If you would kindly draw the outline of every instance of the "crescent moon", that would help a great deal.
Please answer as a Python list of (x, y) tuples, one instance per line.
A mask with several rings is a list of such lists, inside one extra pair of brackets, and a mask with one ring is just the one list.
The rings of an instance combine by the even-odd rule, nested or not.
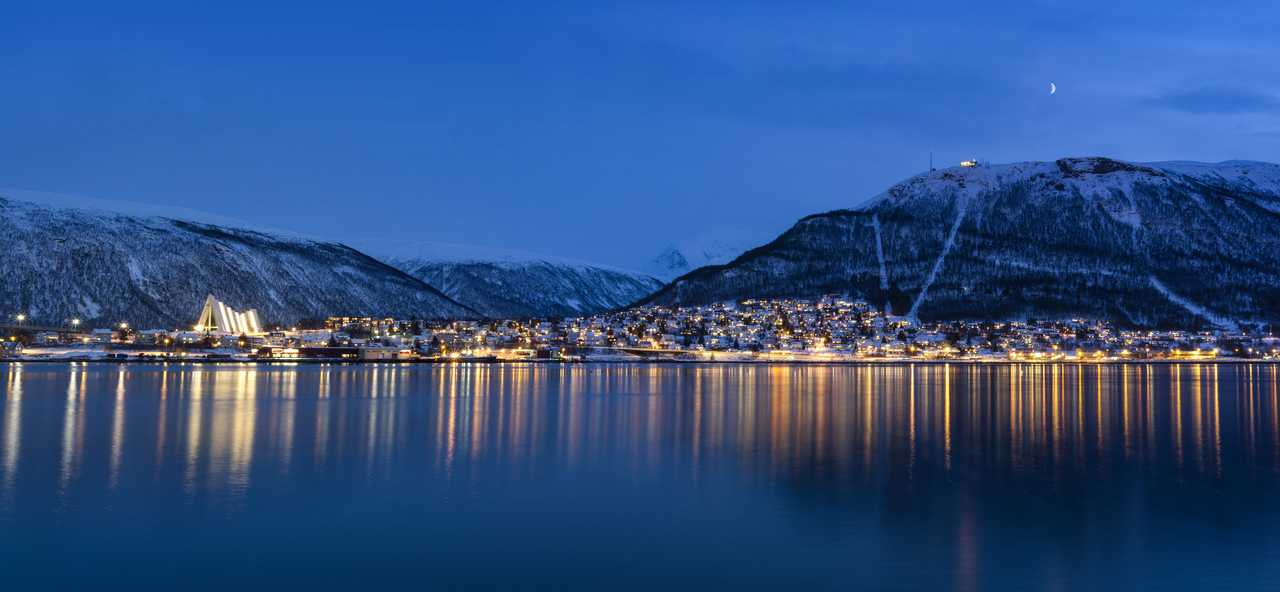
[(1056, 94), (1056, 84), (1052, 82), (1050, 82), (1049, 86), (1051, 95)]

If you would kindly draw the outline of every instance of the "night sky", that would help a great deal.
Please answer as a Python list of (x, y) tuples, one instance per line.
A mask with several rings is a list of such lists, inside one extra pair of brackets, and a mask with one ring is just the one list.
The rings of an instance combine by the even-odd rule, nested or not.
[(188, 207), (328, 238), (399, 237), (515, 248), (635, 267), (667, 244), (710, 235), (766, 240), (805, 214), (858, 205), (891, 184), (926, 169), (930, 150), (941, 167), (969, 157), (1000, 162), (1094, 155), (1136, 160), (1280, 160), (1280, 9), (1275, 0), (1200, 2), (1017, 2), (1001, 8), (986, 2), (741, 2), (456, 2), (74, 2), (7, 0), (0, 4), (0, 186)]

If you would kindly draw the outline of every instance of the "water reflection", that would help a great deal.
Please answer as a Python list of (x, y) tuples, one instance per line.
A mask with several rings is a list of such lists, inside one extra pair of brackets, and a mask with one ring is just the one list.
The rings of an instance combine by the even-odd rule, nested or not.
[[(735, 542), (779, 559), (800, 548), (799, 565), (825, 552), (830, 565), (844, 565), (850, 556), (877, 568), (860, 575), (869, 587), (941, 586), (972, 590), (997, 584), (992, 575), (1020, 561), (1062, 588), (1092, 584), (1076, 578), (1085, 564), (1109, 573), (1126, 565), (1097, 558), (1148, 558), (1144, 551), (1209, 537), (1237, 562), (1275, 552), (1276, 512), (1268, 509), (1280, 474), (1280, 401), (1275, 364), (1005, 365), (937, 364), (844, 366), (680, 365), (216, 366), (75, 364), (0, 364), (0, 523), (24, 524), (27, 535), (63, 522), (95, 524), (118, 511), (130, 518), (108, 535), (125, 538), (137, 522), (173, 524), (177, 541), (190, 534), (181, 524), (210, 515), (268, 522), (275, 532), (303, 531), (341, 509), (391, 507), (385, 516), (372, 509), (355, 512), (344, 533), (374, 522), (383, 529), (361, 543), (395, 556), (407, 543), (384, 542), (382, 531), (415, 533), (450, 521), (463, 507), (450, 500), (515, 500), (511, 514), (466, 513), (454, 534), (482, 532), (482, 540), (505, 540), (512, 523), (555, 514), (551, 531), (573, 526), (578, 514), (591, 517), (577, 534), (593, 537), (598, 519), (625, 533), (670, 521), (675, 538), (731, 532)], [(636, 524), (623, 522), (614, 507), (578, 493), (603, 483), (609, 497), (632, 496), (616, 506), (632, 512), (650, 502), (658, 509)], [(564, 480), (572, 484), (530, 503), (528, 489)], [(28, 548), (27, 537), (7, 539), (0, 528), (0, 547)], [(693, 511), (675, 517), (700, 491), (711, 492)], [(752, 507), (744, 514), (716, 514), (720, 507)], [(751, 526), (772, 520), (785, 526), (752, 532)], [(1134, 572), (1135, 582), (1159, 574)], [(930, 567), (904, 563), (924, 557)]]
[(60, 496), (64, 495), (69, 484), (77, 475), (84, 443), (84, 399), (87, 387), (86, 382), (88, 377), (81, 363), (73, 363), (70, 367), (69, 378), (67, 382), (63, 419), (59, 490)]
[[(10, 495), (26, 458), (45, 457), (51, 408), (60, 413), (57, 488), (62, 493), (77, 485), (91, 453), (106, 450), (105, 485), (116, 487), (123, 472), (181, 463), (183, 487), (190, 495), (215, 490), (233, 498), (250, 490), (258, 462), (281, 477), (303, 462), (308, 470), (351, 470), (368, 478), (384, 477), (399, 460), (424, 459), (448, 477), (464, 464), (489, 463), (516, 474), (550, 466), (571, 469), (606, 461), (640, 472), (680, 464), (694, 477), (708, 470), (735, 469), (763, 479), (782, 476), (798, 467), (816, 467), (830, 477), (898, 470), (909, 480), (921, 470), (949, 472), (964, 466), (1006, 470), (1012, 474), (1087, 471), (1103, 474), (1122, 463), (1168, 468), (1181, 477), (1224, 479), (1228, 472), (1274, 470), (1280, 462), (1280, 419), (1277, 415), (1277, 368), (1273, 365), (913, 365), (810, 367), (784, 366), (548, 366), (174, 367), (69, 365), (65, 367), (14, 364), (3, 368), (5, 386), (0, 481)], [(49, 396), (54, 390), (63, 393), (59, 405)]]
[(10, 503), (17, 472), (22, 433), (23, 379), (21, 364), (13, 364), (5, 374), (6, 393), (3, 410), (4, 423), (2, 460), (3, 478), (0, 482), (0, 499), (7, 507)]

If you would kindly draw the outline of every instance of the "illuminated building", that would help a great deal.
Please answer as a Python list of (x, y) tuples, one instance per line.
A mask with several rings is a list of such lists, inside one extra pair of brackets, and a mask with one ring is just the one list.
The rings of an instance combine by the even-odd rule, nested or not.
[(249, 310), (245, 312), (238, 312), (216, 299), (213, 295), (208, 295), (198, 321), (195, 327), (196, 331), (254, 335), (259, 335), (264, 333), (256, 310)]

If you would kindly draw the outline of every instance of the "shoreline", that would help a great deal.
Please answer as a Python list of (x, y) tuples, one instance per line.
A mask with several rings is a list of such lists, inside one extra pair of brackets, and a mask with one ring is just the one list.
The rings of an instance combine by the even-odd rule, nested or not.
[(408, 366), (431, 365), (583, 365), (711, 365), (814, 366), (929, 365), (959, 364), (964, 365), (1100, 365), (1249, 364), (1280, 364), (1280, 360), (1233, 358), (1220, 358), (1208, 360), (1137, 359), (1123, 360), (1019, 360), (997, 359), (872, 359), (850, 360), (664, 360), (653, 359), (621, 360), (346, 360), (339, 359), (257, 360), (239, 360), (229, 359), (207, 360), (190, 359), (182, 360), (115, 359), (30, 359), (0, 358), (0, 365), (23, 364), (90, 364), (141, 365), (250, 365), (277, 366), (318, 365), (356, 366), (367, 365), (399, 365)]

